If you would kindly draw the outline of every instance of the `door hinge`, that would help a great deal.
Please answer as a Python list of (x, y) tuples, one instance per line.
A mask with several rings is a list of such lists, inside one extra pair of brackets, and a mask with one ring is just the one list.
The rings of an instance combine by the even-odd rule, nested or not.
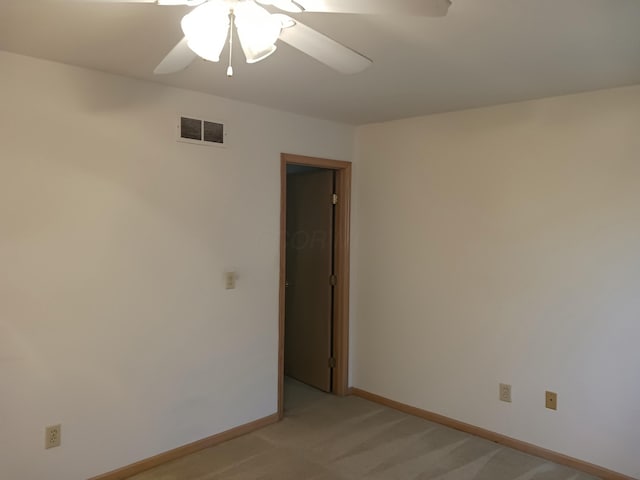
[(337, 282), (337, 278), (336, 275), (331, 275), (330, 278), (330, 282), (331, 286), (336, 286)]
[(328, 360), (328, 364), (329, 368), (335, 368), (336, 366), (336, 361), (334, 357), (330, 357)]
[(335, 192), (332, 196), (332, 203), (333, 205), (337, 205), (338, 201), (338, 196)]

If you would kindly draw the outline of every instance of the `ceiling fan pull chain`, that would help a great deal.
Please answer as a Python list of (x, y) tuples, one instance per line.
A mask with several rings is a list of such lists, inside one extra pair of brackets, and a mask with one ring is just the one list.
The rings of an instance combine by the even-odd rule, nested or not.
[(229, 61), (227, 71), (227, 76), (232, 78), (233, 74), (232, 60), (233, 42), (233, 31), (235, 19), (235, 15), (233, 10), (230, 10), (229, 17), (230, 28), (229, 29)]

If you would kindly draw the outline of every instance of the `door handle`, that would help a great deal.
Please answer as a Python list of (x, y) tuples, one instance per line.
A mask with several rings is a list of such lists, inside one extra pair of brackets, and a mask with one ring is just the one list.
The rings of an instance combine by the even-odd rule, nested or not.
[(285, 283), (285, 288), (289, 287), (289, 281), (286, 280)]

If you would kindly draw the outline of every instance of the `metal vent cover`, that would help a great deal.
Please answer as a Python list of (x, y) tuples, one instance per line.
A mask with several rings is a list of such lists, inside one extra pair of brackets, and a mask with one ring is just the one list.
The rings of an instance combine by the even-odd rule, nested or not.
[(180, 116), (178, 127), (178, 140), (184, 142), (204, 145), (225, 146), (227, 134), (223, 123), (204, 120), (188, 116)]

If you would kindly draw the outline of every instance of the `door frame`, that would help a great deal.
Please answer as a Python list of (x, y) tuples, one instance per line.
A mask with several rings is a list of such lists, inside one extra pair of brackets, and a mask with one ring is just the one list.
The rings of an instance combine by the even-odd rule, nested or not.
[(335, 274), (338, 280), (334, 290), (333, 321), (333, 338), (335, 365), (332, 378), (332, 393), (342, 397), (349, 393), (348, 379), (349, 349), (349, 293), (350, 271), (350, 224), (352, 164), (350, 162), (281, 153), (280, 252), (279, 299), (278, 354), (278, 415), (281, 419), (284, 414), (284, 361), (285, 317), (286, 246), (286, 203), (287, 181), (287, 165), (301, 165), (328, 169), (336, 171), (336, 191), (338, 198), (335, 215)]

